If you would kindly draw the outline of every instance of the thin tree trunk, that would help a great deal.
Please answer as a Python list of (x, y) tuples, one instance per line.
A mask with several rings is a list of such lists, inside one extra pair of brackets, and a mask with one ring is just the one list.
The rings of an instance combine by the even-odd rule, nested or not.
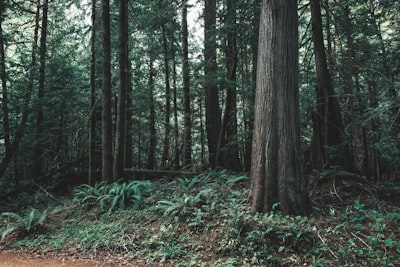
[(95, 110), (96, 106), (96, 31), (96, 0), (92, 0), (92, 24), (91, 47), (91, 61), (90, 92), (90, 118), (89, 141), (89, 168), (88, 181), (89, 185), (93, 185), (95, 181), (96, 163), (95, 149), (96, 147), (96, 114)]
[(154, 79), (155, 75), (154, 62), (154, 58), (153, 51), (149, 51), (150, 55), (148, 56), (150, 57), (149, 64), (149, 78), (148, 82), (149, 94), (149, 106), (150, 110), (149, 127), (149, 131), (150, 139), (148, 155), (147, 164), (147, 168), (151, 170), (155, 169), (156, 167), (156, 161), (155, 157), (156, 147), (156, 136), (155, 119), (155, 115), (154, 92)]
[(110, 30), (110, 7), (109, 0), (102, 0), (102, 10), (103, 32), (103, 41), (102, 45), (103, 49), (102, 70), (102, 181), (111, 181), (113, 176), (113, 172), (112, 143), (112, 114), (111, 109), (112, 105), (111, 80), (111, 53)]
[(10, 152), (10, 134), (9, 115), (8, 98), (7, 83), (7, 79), (5, 61), (5, 57), (4, 42), (2, 26), (4, 5), (2, 1), (0, 12), (0, 76), (2, 88), (2, 100), (3, 122), (3, 135), (5, 151), (4, 152), (4, 157), (6, 158)]
[(39, 60), (40, 64), (39, 71), (39, 77), (38, 90), (37, 103), (36, 130), (36, 139), (34, 147), (33, 159), (32, 174), (33, 179), (39, 177), (42, 171), (43, 157), (44, 157), (43, 150), (43, 141), (44, 127), (43, 129), (44, 113), (43, 107), (45, 84), (45, 75), (46, 53), (47, 30), (48, 18), (47, 19), (48, 11), (48, 0), (44, 0), (43, 9), (41, 30), (40, 47)]
[(190, 81), (189, 77), (190, 75), (188, 51), (188, 37), (187, 14), (187, 4), (184, 4), (182, 10), (182, 52), (183, 84), (183, 94), (184, 116), (184, 155), (183, 164), (184, 168), (190, 167), (192, 163), (192, 156), (191, 158), (192, 150), (191, 122), (190, 92)]
[(173, 57), (173, 102), (174, 124), (174, 160), (173, 164), (175, 170), (178, 170), (180, 165), (180, 161), (179, 134), (178, 113), (177, 94), (177, 65), (175, 49), (175, 46), (172, 42), (171, 47), (171, 53)]
[(126, 99), (129, 83), (128, 74), (128, 53), (129, 49), (128, 42), (129, 39), (128, 30), (129, 25), (128, 20), (128, 0), (120, 0), (119, 3), (119, 90), (118, 95), (117, 118), (114, 165), (113, 175), (115, 180), (122, 178), (125, 165), (126, 125)]
[(217, 82), (217, 71), (218, 69), (216, 59), (216, 15), (216, 0), (205, 0), (204, 17), (204, 58), (205, 62), (204, 66), (205, 84), (205, 101), (206, 123), (206, 127), (208, 143), (209, 163), (211, 168), (216, 168), (216, 159), (218, 140), (221, 124), (221, 113), (219, 105), (219, 90)]
[(236, 0), (227, 0), (227, 13), (226, 26), (228, 30), (227, 35), (226, 60), (227, 79), (228, 83), (227, 89), (224, 122), (225, 133), (224, 138), (225, 138), (223, 150), (223, 166), (227, 169), (235, 171), (241, 170), (241, 163), (239, 157), (239, 151), (237, 131), (237, 97), (236, 90), (237, 64), (238, 56), (236, 40)]
[(164, 60), (165, 74), (165, 106), (164, 135), (162, 158), (161, 166), (167, 167), (171, 166), (168, 159), (169, 157), (170, 141), (170, 87), (170, 81), (169, 58), (167, 36), (165, 24), (165, 20), (161, 25), (162, 33), (162, 40)]

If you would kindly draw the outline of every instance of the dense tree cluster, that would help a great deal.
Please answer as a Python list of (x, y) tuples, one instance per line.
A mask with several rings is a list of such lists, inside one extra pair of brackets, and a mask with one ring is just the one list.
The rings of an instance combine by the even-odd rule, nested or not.
[[(210, 168), (222, 168), (268, 176), (261, 168), (251, 161), (252, 149), (271, 149), (268, 145), (259, 146), (263, 131), (253, 138), (253, 128), (265, 118), (253, 116), (255, 109), (264, 109), (266, 115), (277, 103), (280, 109), (279, 94), (268, 100), (263, 96), (281, 88), (280, 75), (286, 75), (287, 67), (275, 74), (264, 68), (267, 61), (279, 53), (287, 54), (263, 40), (283, 33), (263, 34), (263, 25), (279, 12), (283, 1), (233, 0), (178, 1), (174, 0), (140, 1), (96, 1), (0, 0), (0, 77), (1, 81), (0, 150), (0, 184), (14, 184), (25, 181), (48, 181), (64, 175), (82, 175), (82, 182), (94, 183), (100, 180), (117, 180), (123, 176), (125, 168), (148, 169), (200, 170)], [(289, 106), (292, 110), (281, 109), (274, 115), (277, 119), (294, 111), (295, 120), (280, 130), (290, 131), (299, 138), (292, 159), (282, 156), (285, 162), (292, 160), (298, 169), (292, 171), (300, 176), (291, 182), (295, 186), (304, 173), (331, 168), (338, 168), (378, 180), (398, 171), (400, 164), (400, 105), (398, 100), (400, 63), (400, 3), (396, 1), (303, 0), (290, 2), (295, 13), (287, 14), (289, 20), (296, 14), (296, 32), (290, 37), (296, 49), (293, 59), (276, 58), (277, 62), (291, 60), (298, 65), (298, 79), (291, 74), (293, 84), (288, 92), (297, 92)], [(265, 155), (281, 155), (284, 132), (277, 131), (271, 141), (277, 151), (261, 152)], [(257, 75), (257, 69), (272, 75), (266, 77), (269, 88), (261, 97), (255, 90), (263, 81)], [(275, 131), (280, 123), (267, 125)], [(274, 196), (266, 206), (280, 199)], [(277, 175), (276, 170), (270, 168), (271, 175)]]

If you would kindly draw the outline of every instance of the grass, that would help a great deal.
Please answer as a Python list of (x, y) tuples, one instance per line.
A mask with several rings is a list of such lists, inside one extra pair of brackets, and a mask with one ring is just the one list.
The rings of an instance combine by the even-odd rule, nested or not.
[[(141, 261), (148, 265), (157, 265), (161, 263), (171, 266), (400, 266), (400, 208), (371, 195), (353, 193), (351, 197), (334, 201), (321, 201), (323, 194), (318, 194), (318, 201), (325, 204), (314, 203), (314, 213), (308, 217), (298, 217), (283, 216), (277, 211), (266, 214), (251, 214), (246, 200), (249, 178), (244, 174), (232, 175), (226, 172), (209, 172), (193, 177), (182, 177), (172, 181), (117, 183), (109, 185), (101, 184), (94, 187), (82, 186), (75, 189), (74, 194), (64, 205), (53, 203), (47, 209), (44, 231), (29, 231), (3, 241), (2, 246), (8, 248), (24, 248), (61, 253), (66, 252), (87, 256), (107, 253), (118, 256), (119, 260), (127, 262)], [(0, 232), (6, 231), (13, 225), (2, 217), (4, 223), (0, 225)], [(376, 189), (384, 192), (385, 186)]]

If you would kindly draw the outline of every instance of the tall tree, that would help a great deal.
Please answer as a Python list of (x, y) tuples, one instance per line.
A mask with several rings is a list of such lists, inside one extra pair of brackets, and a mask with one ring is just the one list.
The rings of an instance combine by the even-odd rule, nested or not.
[[(170, 133), (171, 129), (170, 120), (171, 116), (170, 112), (171, 108), (170, 104), (171, 96), (170, 76), (169, 57), (169, 53), (167, 35), (167, 30), (166, 25), (167, 21), (166, 18), (166, 14), (163, 13), (161, 22), (162, 38), (163, 53), (164, 63), (165, 85), (165, 108), (164, 127), (165, 131), (164, 132), (164, 136), (162, 156), (162, 160), (161, 165), (165, 167), (168, 167), (170, 163), (168, 161), (170, 145)], [(161, 0), (160, 2), (160, 8), (162, 11)]]
[(226, 72), (227, 70), (226, 79), (227, 79), (226, 86), (226, 98), (224, 114), (218, 142), (217, 159), (217, 163), (222, 165), (227, 169), (237, 171), (241, 170), (241, 163), (239, 157), (239, 152), (237, 132), (237, 105), (236, 82), (236, 77), (238, 56), (236, 40), (236, 0), (226, 0), (227, 12), (225, 21), (226, 35)]
[(218, 68), (216, 59), (217, 57), (217, 45), (216, 40), (217, 36), (216, 29), (216, 0), (205, 0), (204, 15), (204, 71), (205, 79), (204, 83), (205, 89), (205, 102), (206, 124), (206, 128), (208, 144), (209, 160), (210, 168), (216, 168), (216, 161), (219, 133), (221, 125), (221, 113), (219, 105), (219, 90), (216, 77)]
[(252, 212), (265, 212), (270, 211), (275, 203), (279, 203), (280, 210), (285, 214), (306, 214), (309, 210), (309, 204), (306, 183), (301, 171), (299, 106), (298, 99), (298, 27), (297, 0), (263, 0), (262, 4), (260, 24), (256, 96), (255, 105), (255, 114), (251, 174), (252, 179), (249, 195), (252, 200)]
[(96, 114), (95, 110), (96, 106), (96, 31), (96, 0), (92, 0), (92, 22), (91, 45), (91, 65), (90, 88), (90, 114), (89, 116), (90, 120), (89, 139), (89, 168), (88, 183), (93, 186), (95, 179), (96, 162), (95, 158), (96, 136)]
[(35, 24), (34, 28), (32, 48), (31, 57), (31, 62), (29, 66), (28, 83), (27, 87), (27, 91), (24, 96), (23, 101), (22, 113), (20, 121), (13, 138), (9, 152), (5, 154), (0, 163), (0, 177), (3, 175), (7, 168), (13, 157), (17, 153), (17, 149), (20, 143), (23, 138), (27, 122), (30, 109), (29, 104), (30, 106), (31, 95), (33, 90), (34, 84), (35, 71), (38, 42), (39, 37), (40, 17), (41, 0), (36, 0)]
[(5, 4), (3, 0), (0, 3), (0, 77), (2, 89), (2, 100), (3, 122), (3, 136), (5, 149), (5, 153), (4, 157), (6, 158), (10, 152), (10, 135), (9, 114), (8, 97), (7, 84), (7, 80), (5, 60), (4, 40), (2, 27), (3, 17), (3, 13), (5, 8)]
[(119, 89), (118, 93), (117, 116), (116, 136), (115, 147), (114, 170), (113, 169), (114, 180), (116, 180), (123, 177), (123, 173), (125, 165), (126, 125), (126, 101), (129, 82), (128, 63), (129, 65), (128, 54), (129, 46), (128, 44), (129, 38), (128, 5), (128, 0), (120, 0), (119, 3)]
[(148, 155), (147, 162), (147, 168), (151, 170), (156, 168), (156, 155), (155, 157), (156, 149), (156, 119), (154, 99), (155, 70), (154, 65), (155, 58), (154, 51), (150, 50), (149, 53), (149, 77), (148, 81), (149, 99), (149, 111), (150, 115), (149, 120), (149, 135), (150, 135)]
[(49, 2), (48, 0), (44, 0), (43, 7), (42, 21), (40, 42), (39, 61), (40, 65), (39, 70), (39, 75), (38, 94), (37, 98), (38, 106), (37, 104), (36, 127), (36, 141), (34, 147), (33, 161), (32, 172), (32, 177), (35, 178), (39, 176), (42, 172), (43, 152), (42, 145), (43, 147), (43, 137), (44, 130), (43, 125), (44, 115), (43, 106), (45, 85), (45, 81), (46, 51), (48, 16), (48, 6)]
[(103, 35), (102, 46), (103, 50), (102, 67), (102, 181), (110, 181), (113, 176), (113, 170), (112, 145), (112, 114), (111, 109), (112, 105), (111, 82), (111, 52), (110, 29), (110, 5), (109, 0), (102, 0), (102, 11)]
[(184, 116), (184, 153), (183, 166), (186, 168), (191, 166), (192, 162), (192, 156), (191, 158), (192, 150), (192, 145), (191, 122), (191, 118), (190, 95), (190, 74), (189, 63), (188, 40), (187, 10), (188, 11), (187, 3), (185, 3), (182, 8), (182, 54), (183, 84), (183, 94)]
[(321, 10), (319, 0), (310, 0), (311, 9), (312, 29), (312, 35), (314, 47), (315, 62), (317, 77), (317, 108), (312, 117), (313, 123), (313, 135), (311, 145), (311, 168), (320, 170), (331, 165), (343, 165), (345, 162), (339, 162), (338, 158), (343, 159), (344, 150), (336, 160), (329, 155), (329, 148), (342, 144), (344, 130), (342, 120), (339, 104), (334, 92), (329, 71), (325, 52), (322, 25)]

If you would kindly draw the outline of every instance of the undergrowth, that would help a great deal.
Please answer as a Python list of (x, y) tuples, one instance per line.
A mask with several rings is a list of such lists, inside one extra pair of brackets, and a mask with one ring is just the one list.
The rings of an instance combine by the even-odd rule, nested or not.
[[(355, 198), (339, 205), (314, 205), (315, 212), (310, 217), (298, 217), (284, 216), (277, 210), (266, 214), (250, 214), (247, 199), (249, 179), (246, 174), (232, 174), (222, 171), (205, 173), (192, 177), (181, 177), (172, 181), (162, 180), (156, 182), (144, 181), (136, 181), (127, 183), (99, 184), (92, 186), (85, 185), (75, 188), (71, 201), (67, 201), (64, 205), (55, 204), (48, 208), (41, 231), (31, 231), (31, 226), (27, 228), (27, 218), (3, 214), (0, 229), (3, 233), (9, 231), (10, 227), (21, 226), (14, 229), (25, 233), (3, 242), (4, 247), (23, 247), (62, 252), (67, 250), (71, 253), (95, 254), (104, 251), (120, 255), (128, 262), (138, 259), (144, 259), (147, 264), (167, 264), (175, 266), (387, 266), (400, 266), (400, 249), (399, 226), (400, 218), (399, 207), (390, 205), (375, 198)], [(36, 217), (34, 225), (39, 226), (41, 221)]]

